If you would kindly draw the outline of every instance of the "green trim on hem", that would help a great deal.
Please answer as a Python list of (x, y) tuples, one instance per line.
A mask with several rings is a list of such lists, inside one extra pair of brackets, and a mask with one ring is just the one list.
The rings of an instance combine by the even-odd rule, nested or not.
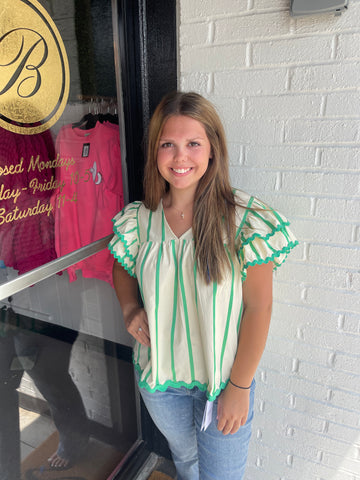
[[(207, 390), (208, 385), (195, 380), (190, 383), (188, 383), (181, 381), (174, 382), (173, 380), (169, 380), (162, 384), (158, 384), (152, 389), (145, 380), (140, 380), (138, 384), (139, 388), (145, 388), (149, 393), (153, 393), (157, 391), (163, 392), (167, 390), (167, 388), (179, 388), (184, 387), (190, 389), (196, 387), (200, 390), (206, 393), (208, 401), (214, 401), (225, 387), (227, 386), (229, 380), (220, 383), (219, 388), (212, 393)], [(138, 364), (134, 363), (135, 370), (137, 370), (141, 378), (142, 370)]]

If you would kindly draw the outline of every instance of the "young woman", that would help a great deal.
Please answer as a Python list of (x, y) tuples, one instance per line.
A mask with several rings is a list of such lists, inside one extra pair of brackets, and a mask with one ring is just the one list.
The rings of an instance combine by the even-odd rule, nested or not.
[[(251, 430), (255, 385), (254, 376), (265, 346), (271, 316), (273, 268), (280, 265), (296, 242), (284, 217), (248, 194), (230, 187), (226, 141), (222, 124), (212, 104), (196, 93), (175, 92), (166, 96), (156, 109), (149, 125), (147, 157), (144, 182), (145, 200), (127, 205), (114, 219), (114, 235), (109, 247), (115, 258), (113, 273), (114, 283), (128, 332), (135, 338), (134, 361), (141, 395), (155, 423), (168, 440), (179, 480), (243, 479)], [(138, 287), (141, 294), (143, 305), (138, 302)]]

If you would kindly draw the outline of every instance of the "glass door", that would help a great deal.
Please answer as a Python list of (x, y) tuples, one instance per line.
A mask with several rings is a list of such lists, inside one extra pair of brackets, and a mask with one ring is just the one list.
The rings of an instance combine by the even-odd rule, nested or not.
[(131, 362), (131, 339), (123, 325), (121, 311), (112, 286), (112, 259), (106, 248), (112, 229), (111, 219), (128, 200), (121, 84), (118, 42), (116, 2), (96, 0), (1, 0), (2, 12), (0, 20), (0, 391), (0, 480), (24, 480), (69, 478), (98, 479), (112, 478), (139, 440), (138, 407)]

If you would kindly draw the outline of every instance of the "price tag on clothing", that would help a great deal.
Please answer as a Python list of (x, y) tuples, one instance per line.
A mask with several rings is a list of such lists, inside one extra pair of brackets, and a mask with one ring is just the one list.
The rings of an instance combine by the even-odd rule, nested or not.
[(212, 417), (214, 402), (211, 402), (208, 400), (205, 407), (203, 417), (201, 428), (201, 431), (205, 431), (211, 423), (212, 421)]
[(82, 153), (82, 157), (87, 157), (89, 156), (90, 148), (90, 143), (85, 143), (83, 144)]

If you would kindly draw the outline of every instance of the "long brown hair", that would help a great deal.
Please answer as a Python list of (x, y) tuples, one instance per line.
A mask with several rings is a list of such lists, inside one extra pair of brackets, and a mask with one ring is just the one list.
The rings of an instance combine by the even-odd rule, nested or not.
[(192, 225), (195, 244), (195, 256), (199, 272), (206, 283), (221, 282), (225, 271), (230, 265), (227, 251), (224, 245), (225, 240), (231, 256), (235, 256), (235, 212), (236, 202), (230, 185), (228, 163), (228, 155), (225, 134), (222, 123), (213, 105), (199, 94), (192, 92), (172, 92), (164, 97), (156, 109), (149, 124), (147, 144), (147, 156), (144, 175), (144, 203), (146, 207), (154, 211), (162, 198), (169, 188), (168, 184), (160, 174), (157, 165), (157, 157), (160, 137), (165, 123), (170, 117), (178, 115), (187, 116), (200, 122), (204, 128), (211, 146), (211, 155), (207, 170), (198, 183), (194, 200), (193, 221)]

